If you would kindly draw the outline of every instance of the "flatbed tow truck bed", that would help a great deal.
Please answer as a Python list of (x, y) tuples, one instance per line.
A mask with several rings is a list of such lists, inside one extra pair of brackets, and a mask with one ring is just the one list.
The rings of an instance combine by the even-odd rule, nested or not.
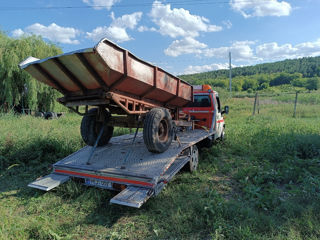
[(84, 179), (85, 185), (115, 190), (114, 184), (121, 186), (123, 190), (109, 201), (110, 203), (124, 205), (138, 208), (152, 196), (159, 194), (162, 189), (183, 166), (188, 163), (191, 157), (191, 150), (195, 144), (215, 133), (197, 129), (177, 133), (179, 141), (173, 141), (168, 150), (162, 153), (152, 153), (148, 151), (143, 142), (142, 134), (139, 132), (133, 144), (134, 134), (130, 134), (114, 137), (110, 140), (109, 144), (103, 147), (97, 147), (94, 151), (93, 147), (87, 146), (59, 161), (53, 165), (53, 172), (29, 184), (27, 186), (47, 191), (52, 189), (67, 181), (72, 177)]

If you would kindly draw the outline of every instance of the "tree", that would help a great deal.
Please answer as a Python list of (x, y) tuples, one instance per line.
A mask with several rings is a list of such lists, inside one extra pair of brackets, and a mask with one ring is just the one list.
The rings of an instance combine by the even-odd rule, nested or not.
[(33, 56), (39, 58), (44, 58), (62, 53), (61, 49), (53, 44), (44, 42), (41, 37), (33, 36), (25, 36), (19, 39), (14, 39), (9, 37), (2, 32), (0, 32), (0, 105), (4, 104), (10, 107), (24, 104), (23, 105), (33, 110), (42, 110), (46, 111), (53, 110), (55, 104), (55, 100), (60, 94), (54, 89), (39, 82), (34, 79), (26, 72), (21, 70), (18, 66), (18, 64), (29, 56)]
[(318, 77), (311, 77), (313, 78), (308, 78), (306, 81), (306, 89), (311, 90), (316, 90), (318, 89), (320, 85), (320, 81)]

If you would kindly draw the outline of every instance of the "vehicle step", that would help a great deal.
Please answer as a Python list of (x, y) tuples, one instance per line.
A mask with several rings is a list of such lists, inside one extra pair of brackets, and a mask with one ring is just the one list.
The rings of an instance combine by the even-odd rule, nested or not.
[(28, 184), (28, 187), (30, 187), (46, 191), (48, 191), (52, 189), (69, 180), (71, 178), (68, 176), (52, 173), (51, 174), (44, 176), (39, 179)]
[(110, 200), (110, 203), (128, 206), (131, 207), (140, 208), (144, 202), (145, 203), (152, 195), (152, 189), (148, 188), (139, 187), (133, 186), (128, 186), (127, 188), (122, 191)]

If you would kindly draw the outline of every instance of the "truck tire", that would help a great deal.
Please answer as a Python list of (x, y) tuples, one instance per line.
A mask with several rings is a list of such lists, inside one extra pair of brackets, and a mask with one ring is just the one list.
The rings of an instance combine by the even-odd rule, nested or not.
[(199, 148), (211, 148), (213, 146), (214, 142), (214, 136), (210, 136), (212, 137), (208, 137), (199, 142), (198, 145)]
[[(85, 115), (82, 119), (80, 130), (82, 138), (85, 143), (90, 146), (94, 146), (95, 143), (100, 131), (102, 126), (101, 122), (96, 121), (96, 116), (98, 112), (98, 108), (94, 108), (89, 110), (87, 115)], [(113, 134), (113, 129), (115, 129), (111, 126), (105, 126), (104, 131), (97, 145), (98, 146), (102, 146), (107, 145)]]
[(191, 173), (196, 171), (198, 167), (199, 157), (199, 153), (198, 149), (196, 145), (194, 145), (190, 147), (190, 155), (189, 166), (189, 170)]
[(221, 135), (219, 139), (222, 143), (225, 139), (225, 128), (223, 128)]
[(150, 152), (159, 153), (166, 151), (169, 147), (172, 141), (173, 137), (173, 125), (171, 115), (167, 109), (163, 108), (153, 108), (147, 113), (144, 121), (143, 136), (144, 142), (147, 148)]

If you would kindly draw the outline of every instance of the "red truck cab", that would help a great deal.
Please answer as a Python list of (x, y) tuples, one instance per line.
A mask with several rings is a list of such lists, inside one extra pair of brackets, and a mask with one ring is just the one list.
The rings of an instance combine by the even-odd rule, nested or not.
[(213, 132), (212, 139), (213, 141), (217, 139), (223, 139), (224, 136), (225, 124), (223, 116), (224, 113), (228, 113), (228, 106), (224, 106), (226, 107), (222, 111), (219, 97), (218, 92), (214, 91), (209, 85), (197, 85), (193, 87), (193, 101), (186, 107), (182, 109), (183, 113), (189, 115), (195, 124), (195, 128), (201, 129), (205, 129), (208, 131)]

